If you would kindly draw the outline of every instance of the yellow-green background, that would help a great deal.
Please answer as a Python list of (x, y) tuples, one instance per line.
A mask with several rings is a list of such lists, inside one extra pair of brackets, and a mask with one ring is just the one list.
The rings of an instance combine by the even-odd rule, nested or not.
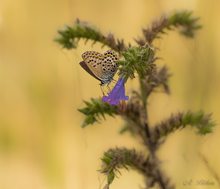
[[(213, 113), (213, 117), (218, 125), (220, 112), (220, 33), (219, 10), (220, 4), (219, 0), (106, 0), (0, 0), (0, 7), (0, 189), (97, 189), (103, 186), (106, 179), (98, 173), (102, 153), (110, 147), (121, 146), (134, 147), (138, 146), (138, 142), (131, 138), (129, 134), (120, 137), (117, 133), (123, 122), (119, 119), (114, 120), (111, 118), (102, 124), (92, 126), (85, 129), (80, 128), (83, 117), (76, 109), (83, 106), (82, 100), (87, 100), (91, 97), (97, 97), (101, 95), (98, 82), (81, 69), (78, 63), (81, 59), (81, 54), (87, 50), (105, 51), (98, 44), (91, 47), (89, 42), (86, 46), (82, 41), (77, 50), (66, 51), (53, 41), (57, 34), (56, 31), (66, 24), (71, 24), (77, 18), (88, 21), (96, 25), (105, 33), (112, 32), (119, 37), (123, 37), (127, 41), (132, 41), (134, 37), (141, 35), (141, 28), (148, 25), (162, 14), (185, 9), (194, 11), (194, 15), (201, 17), (203, 28), (194, 39), (190, 40), (173, 31), (155, 43), (160, 48), (159, 55), (164, 58), (157, 62), (161, 65), (167, 64), (173, 74), (170, 82), (172, 94), (168, 96), (158, 93), (152, 96), (149, 102), (149, 113), (151, 123), (155, 123), (166, 117), (172, 112), (191, 109), (196, 111), (201, 109)], [(199, 154), (203, 154), (207, 159), (212, 169), (220, 176), (220, 172), (219, 127), (216, 127), (214, 133), (203, 137), (198, 136), (190, 129), (179, 131), (171, 135), (158, 153), (161, 160), (164, 171), (180, 189), (219, 189), (220, 185), (204, 164)], [(143, 177), (132, 171), (122, 171), (122, 175), (112, 184), (112, 188), (128, 188), (137, 189), (144, 186)], [(214, 185), (196, 185), (196, 182), (203, 179), (214, 182)], [(132, 81), (127, 84), (127, 94), (132, 87), (136, 87), (136, 82)], [(193, 183), (191, 186), (184, 186), (184, 182), (192, 179)]]

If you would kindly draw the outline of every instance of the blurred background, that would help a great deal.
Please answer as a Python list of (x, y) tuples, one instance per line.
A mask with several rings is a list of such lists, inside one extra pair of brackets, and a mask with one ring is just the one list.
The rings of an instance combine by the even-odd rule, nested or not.
[[(92, 97), (98, 97), (102, 94), (97, 81), (84, 71), (78, 64), (81, 59), (81, 54), (87, 50), (106, 51), (97, 44), (92, 47), (90, 41), (86, 45), (81, 41), (77, 50), (66, 51), (53, 41), (57, 34), (57, 29), (62, 29), (65, 24), (72, 24), (76, 18), (87, 21), (97, 26), (105, 33), (111, 32), (120, 38), (124, 38), (127, 42), (132, 41), (134, 37), (141, 36), (141, 28), (145, 27), (165, 13), (171, 13), (176, 10), (193, 10), (195, 16), (199, 16), (203, 29), (199, 31), (194, 39), (187, 39), (175, 31), (170, 32), (161, 39), (156, 41), (156, 45), (160, 48), (158, 55), (163, 58), (157, 63), (161, 65), (166, 64), (173, 75), (170, 80), (171, 96), (156, 92), (150, 99), (149, 104), (150, 123), (156, 123), (170, 115), (170, 113), (190, 109), (196, 111), (202, 109), (207, 112), (211, 112), (217, 125), (220, 120), (220, 52), (219, 54), (220, 44), (219, 0), (155, 0), (139, 0), (135, 1), (127, 0), (46, 0), (0, 0), (0, 6), (0, 189), (97, 189), (103, 187), (106, 179), (96, 171), (100, 168), (100, 158), (105, 150), (111, 147), (126, 146), (130, 148), (138, 146), (138, 142), (128, 134), (121, 136), (117, 133), (123, 123), (118, 117), (115, 121), (111, 118), (101, 124), (97, 124), (84, 129), (80, 127), (84, 117), (76, 110), (83, 106), (82, 100), (88, 100)], [(220, 130), (217, 126), (212, 134), (202, 137), (197, 135), (189, 128), (173, 133), (161, 148), (158, 154), (161, 160), (163, 169), (179, 189), (218, 189), (220, 186), (214, 175), (213, 171), (220, 177), (220, 153), (219, 146)], [(126, 188), (138, 189), (144, 186), (143, 177), (134, 171), (122, 171), (122, 175), (112, 185), (113, 189)], [(214, 185), (197, 185), (196, 182), (201, 180), (210, 181)], [(200, 154), (205, 156), (212, 171), (209, 170), (202, 160)], [(131, 88), (136, 87), (136, 81), (130, 81), (127, 86), (129, 92)], [(185, 181), (193, 180), (193, 184), (188, 186), (184, 185)]]

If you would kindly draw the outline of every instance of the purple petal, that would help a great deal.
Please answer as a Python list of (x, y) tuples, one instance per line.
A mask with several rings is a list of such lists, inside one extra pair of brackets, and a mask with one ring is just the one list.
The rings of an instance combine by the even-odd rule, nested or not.
[(118, 105), (120, 101), (124, 100), (128, 100), (129, 97), (127, 96), (125, 96), (125, 89), (124, 84), (125, 82), (123, 78), (119, 78), (118, 82), (116, 84), (112, 90), (108, 95), (109, 96), (103, 96), (102, 101), (105, 102), (106, 102), (112, 105)]

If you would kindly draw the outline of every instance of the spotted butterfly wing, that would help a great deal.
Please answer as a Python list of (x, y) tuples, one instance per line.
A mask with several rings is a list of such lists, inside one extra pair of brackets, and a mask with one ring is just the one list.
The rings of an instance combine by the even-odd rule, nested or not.
[(118, 57), (116, 53), (110, 50), (108, 50), (103, 54), (93, 51), (87, 51), (84, 53), (82, 55), (83, 60), (80, 64), (88, 73), (97, 79), (101, 81), (101, 85), (102, 84), (110, 83), (113, 78), (114, 75), (117, 70), (117, 66), (116, 62), (118, 59)]
[(108, 76), (108, 75), (113, 77), (115, 73), (117, 70), (117, 66), (116, 62), (118, 61), (118, 55), (113, 51), (109, 50), (105, 52), (104, 55), (104, 59), (102, 63), (102, 67), (104, 75)]
[(101, 81), (98, 77), (95, 77), (97, 76), (92, 73), (94, 72), (92, 72), (84, 61), (81, 61), (80, 64), (82, 68), (86, 71), (92, 76), (98, 80)]
[(80, 63), (80, 64), (85, 71), (86, 71), (92, 76), (100, 81), (101, 81), (100, 72), (101, 72), (101, 68), (100, 63), (104, 58), (102, 54), (94, 51), (86, 51), (86, 52), (82, 54), (83, 61), (81, 62)]

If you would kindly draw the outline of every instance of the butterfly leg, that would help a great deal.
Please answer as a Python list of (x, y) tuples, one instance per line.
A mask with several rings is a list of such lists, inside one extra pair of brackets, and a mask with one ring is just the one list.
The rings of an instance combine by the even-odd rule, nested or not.
[(104, 89), (103, 91), (103, 86), (104, 85), (100, 84), (100, 88), (102, 92), (103, 96), (105, 96)]
[(115, 83), (118, 81), (113, 79), (112, 78), (112, 82)]
[(108, 94), (111, 90), (109, 86), (110, 83), (107, 84)]

